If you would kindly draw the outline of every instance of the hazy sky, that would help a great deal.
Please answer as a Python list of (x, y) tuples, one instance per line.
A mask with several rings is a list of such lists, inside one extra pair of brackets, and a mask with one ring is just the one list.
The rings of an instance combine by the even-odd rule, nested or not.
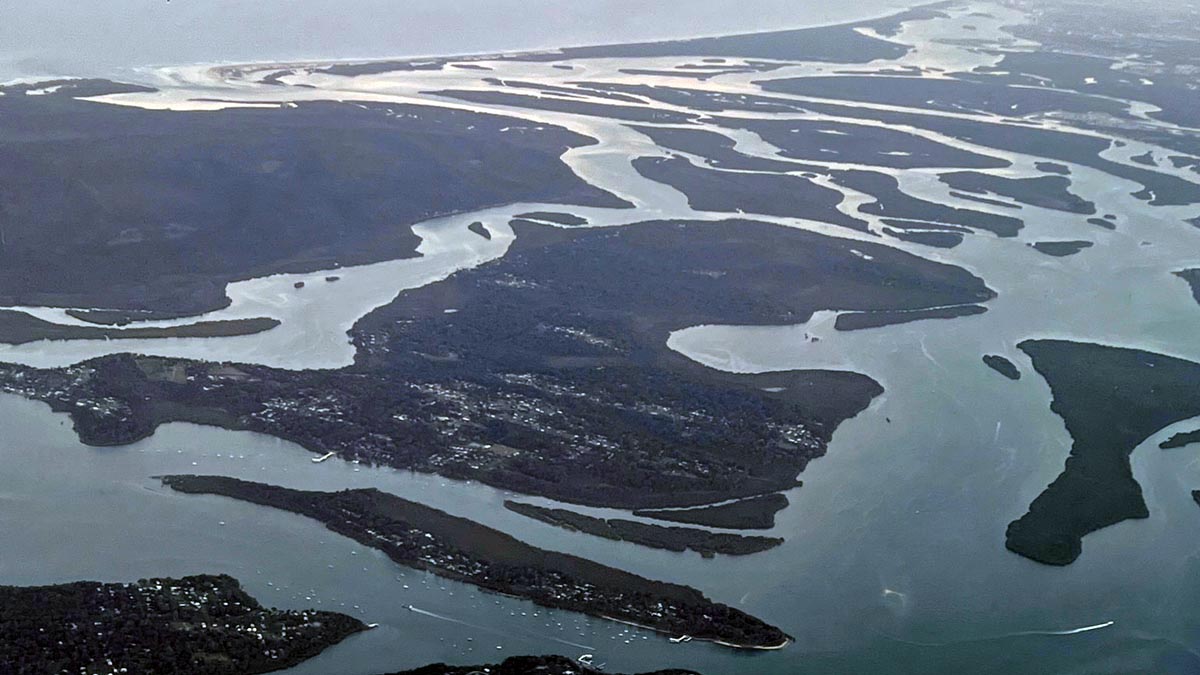
[(103, 0), (0, 0), (0, 80), (23, 76), (60, 75), (105, 75), (128, 67), (187, 63), (324, 58), (367, 58), (508, 50), (795, 27), (864, 18), (913, 4), (916, 0), (858, 0), (850, 3), (821, 0), (480, 0)]

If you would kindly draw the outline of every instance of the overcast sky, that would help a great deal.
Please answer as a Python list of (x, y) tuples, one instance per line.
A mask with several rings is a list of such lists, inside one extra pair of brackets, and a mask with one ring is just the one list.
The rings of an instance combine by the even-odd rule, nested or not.
[(865, 18), (916, 3), (912, 0), (857, 0), (853, 2), (821, 0), (423, 0), (43, 0), (0, 0), (0, 80), (28, 76), (57, 75), (108, 75), (129, 67), (204, 62), (407, 56), (536, 48), (795, 27)]

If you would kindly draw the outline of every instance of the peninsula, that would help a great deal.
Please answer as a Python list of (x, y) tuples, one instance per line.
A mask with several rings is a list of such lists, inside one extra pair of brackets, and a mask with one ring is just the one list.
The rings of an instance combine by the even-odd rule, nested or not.
[(40, 587), (0, 587), (0, 671), (22, 675), (58, 673), (135, 673), (139, 675), (167, 675), (184, 672), (199, 675), (253, 675), (290, 668), (367, 627), (358, 620), (342, 614), (314, 610), (288, 611), (264, 608), (230, 576), (193, 576), (180, 579), (143, 579), (133, 583), (100, 583), (82, 582)]

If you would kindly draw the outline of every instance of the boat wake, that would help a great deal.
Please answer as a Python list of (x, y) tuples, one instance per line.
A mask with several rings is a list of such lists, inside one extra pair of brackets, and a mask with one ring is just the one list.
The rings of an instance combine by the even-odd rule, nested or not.
[(1116, 623), (1110, 620), (1102, 623), (1073, 629), (1057, 631), (1031, 631), (1014, 633), (1009, 636), (1041, 635), (1052, 636), (1063, 636), (1074, 635), (1099, 630), (1110, 627)]
[(946, 642), (923, 642), (903, 639), (888, 635), (879, 631), (874, 631), (889, 640), (921, 647), (945, 647), (954, 645), (985, 642), (1017, 637), (1052, 636), (1071, 636), (1091, 632), (1108, 628), (1114, 625), (1115, 621), (1110, 620), (1101, 623), (1077, 628), (1061, 630), (1038, 630), (1011, 632), (998, 635)]

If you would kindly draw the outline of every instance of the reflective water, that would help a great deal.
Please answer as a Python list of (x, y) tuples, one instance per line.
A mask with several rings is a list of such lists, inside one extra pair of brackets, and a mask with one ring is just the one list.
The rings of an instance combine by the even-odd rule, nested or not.
[[(1190, 451), (1161, 452), (1155, 444), (1187, 422), (1152, 437), (1133, 454), (1134, 474), (1144, 487), (1151, 519), (1121, 524), (1086, 537), (1082, 557), (1068, 569), (1040, 566), (1004, 550), (1004, 529), (1061, 470), (1071, 442), (1061, 421), (1049, 410), (1050, 392), (1015, 345), (1034, 337), (1062, 337), (1148, 349), (1200, 361), (1200, 310), (1173, 271), (1195, 264), (1200, 231), (1182, 224), (1194, 210), (1150, 206), (1129, 196), (1138, 186), (1072, 165), (1072, 190), (1119, 217), (1118, 231), (1103, 230), (1074, 215), (1025, 206), (1026, 230), (1008, 241), (979, 234), (949, 252), (888, 243), (973, 270), (1000, 294), (984, 316), (834, 333), (832, 310), (799, 327), (695, 327), (674, 333), (669, 346), (711, 367), (740, 371), (830, 367), (860, 371), (880, 380), (888, 392), (837, 431), (826, 457), (811, 464), (772, 534), (786, 538), (784, 546), (752, 557), (704, 559), (594, 539), (518, 518), (500, 506), (506, 495), (488, 487), (331, 461), (316, 466), (301, 448), (259, 435), (172, 424), (134, 447), (98, 450), (79, 446), (65, 419), (29, 401), (0, 396), (0, 505), (0, 581), (17, 584), (229, 571), (269, 605), (340, 609), (380, 625), (290, 672), (365, 675), (433, 661), (482, 662), (517, 653), (591, 653), (617, 671), (682, 665), (709, 673), (1094, 672), (1102, 668), (1199, 673), (1200, 514), (1188, 493), (1200, 485), (1200, 465)], [(536, 545), (572, 552), (652, 577), (683, 582), (786, 629), (798, 642), (781, 652), (748, 655), (701, 643), (672, 645), (660, 636), (498, 597), (406, 570), (302, 518), (212, 497), (185, 497), (162, 491), (151, 476), (174, 472), (220, 473), (294, 487), (328, 489), (372, 485), (511, 532)], [(310, 284), (302, 298), (291, 291), (291, 276), (235, 285), (229, 317), (265, 313), (285, 320), (277, 331), (246, 338), (159, 342), (136, 346), (161, 353), (253, 360), (288, 367), (342, 364), (352, 355), (341, 334), (354, 318), (402, 289), (503, 254), (510, 233), (504, 222), (514, 207), (422, 225), (429, 258), (347, 270), (342, 286)], [(497, 108), (532, 122), (561, 124), (602, 141), (565, 159), (581, 177), (638, 203), (638, 211), (578, 210), (600, 226), (654, 217), (715, 218), (691, 211), (679, 193), (641, 179), (627, 164), (633, 154), (662, 154), (646, 138), (615, 123), (560, 114)], [(441, 73), (339, 80), (310, 75), (318, 90), (287, 88), (286, 96), (434, 102), (420, 91), (460, 83), (467, 76)], [(9, 347), (0, 358), (59, 364), (117, 348), (92, 342)], [(952, 197), (933, 171), (892, 172), (906, 191), (928, 200), (987, 209)], [(939, 45), (909, 58), (913, 64), (990, 64), (996, 55)], [(1079, 238), (1096, 245), (1071, 258), (1048, 258), (1026, 245), (1037, 240)], [(1035, 157), (1001, 153), (920, 131), (923, 136), (1014, 162), (1004, 175), (1036, 175)], [(123, 104), (184, 106), (197, 89), (123, 98)], [(986, 353), (1005, 354), (1025, 372), (1013, 383), (988, 370), (979, 358)], [(746, 91), (756, 76), (723, 78), (704, 84), (715, 90)], [(588, 78), (619, 78), (620, 64), (602, 60), (586, 65)], [(736, 134), (740, 151), (770, 156), (775, 150), (752, 135)], [(547, 65), (509, 65), (509, 76), (553, 78)], [(980, 33), (997, 30), (1010, 17), (991, 7), (995, 20), (973, 17)], [(248, 88), (224, 93), (250, 103), (282, 95)], [(173, 71), (194, 87), (222, 86), (196, 71)], [(496, 236), (489, 242), (464, 230), (472, 220), (484, 220)], [(1106, 156), (1126, 164), (1143, 146), (1131, 144)], [(807, 220), (772, 218), (781, 225), (835, 231)], [(902, 37), (914, 39), (946, 29), (915, 24)], [(779, 77), (812, 72), (805, 66), (780, 70)], [(862, 197), (847, 192), (847, 210)]]

